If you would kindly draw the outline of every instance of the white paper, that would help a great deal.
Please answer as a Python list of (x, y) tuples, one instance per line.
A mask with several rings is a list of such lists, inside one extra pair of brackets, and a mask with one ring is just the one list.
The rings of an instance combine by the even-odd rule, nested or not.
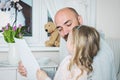
[(27, 76), (28, 80), (37, 80), (36, 75), (37, 68), (38, 69), (40, 69), (39, 65), (36, 60), (30, 49), (27, 44), (25, 40), (23, 39), (17, 39), (15, 40), (16, 46), (16, 50), (17, 48), (18, 53), (23, 64), (27, 71)]

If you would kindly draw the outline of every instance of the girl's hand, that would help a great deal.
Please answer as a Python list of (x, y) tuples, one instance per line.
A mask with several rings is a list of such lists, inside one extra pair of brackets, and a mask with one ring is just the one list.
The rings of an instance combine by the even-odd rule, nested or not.
[(21, 61), (19, 61), (18, 66), (18, 71), (21, 75), (26, 77), (27, 76), (27, 72)]
[(45, 71), (38, 69), (36, 74), (37, 78), (37, 80), (46, 80), (48, 77), (47, 73)]

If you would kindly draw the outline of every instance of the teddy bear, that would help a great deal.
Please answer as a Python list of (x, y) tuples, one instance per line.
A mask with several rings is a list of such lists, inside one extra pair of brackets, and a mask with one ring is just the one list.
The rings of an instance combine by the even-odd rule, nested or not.
[(60, 45), (60, 36), (56, 27), (54, 23), (52, 22), (47, 22), (44, 27), (45, 31), (49, 34), (51, 34), (49, 36), (49, 40), (45, 41), (45, 46), (48, 47), (59, 47)]

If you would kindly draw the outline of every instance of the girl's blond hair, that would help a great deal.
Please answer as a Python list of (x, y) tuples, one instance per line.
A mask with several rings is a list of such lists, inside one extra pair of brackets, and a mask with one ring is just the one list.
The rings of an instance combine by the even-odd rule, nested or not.
[(95, 28), (84, 25), (80, 25), (82, 26), (77, 26), (72, 29), (72, 39), (73, 43), (72, 43), (75, 50), (74, 49), (75, 53), (73, 55), (72, 60), (71, 58), (70, 65), (68, 67), (69, 71), (70, 69), (70, 72), (74, 64), (75, 65), (81, 70), (80, 76), (79, 74), (76, 79), (76, 80), (82, 75), (84, 70), (87, 71), (88, 74), (93, 71), (93, 67), (92, 66), (94, 56), (96, 56), (98, 51), (99, 51), (100, 36), (96, 29)]

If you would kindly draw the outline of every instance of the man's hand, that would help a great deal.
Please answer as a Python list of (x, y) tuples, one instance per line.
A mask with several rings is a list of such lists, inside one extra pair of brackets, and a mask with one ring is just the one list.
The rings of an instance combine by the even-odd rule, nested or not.
[(27, 72), (21, 61), (19, 61), (18, 66), (18, 71), (21, 75), (26, 77), (27, 76)]

